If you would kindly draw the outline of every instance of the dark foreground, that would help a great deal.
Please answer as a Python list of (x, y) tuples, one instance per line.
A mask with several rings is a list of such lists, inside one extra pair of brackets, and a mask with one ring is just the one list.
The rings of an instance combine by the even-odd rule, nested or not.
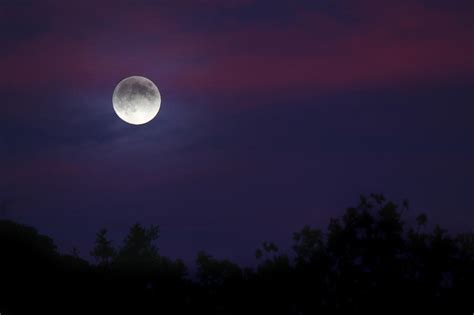
[(387, 201), (381, 195), (372, 195), (368, 198), (362, 197), (358, 206), (348, 209), (342, 218), (331, 220), (326, 231), (305, 227), (294, 235), (293, 253), (289, 255), (279, 252), (275, 244), (264, 242), (255, 254), (260, 263), (256, 269), (243, 269), (228, 260), (217, 260), (203, 252), (197, 253), (197, 280), (190, 280), (184, 264), (159, 255), (155, 242), (159, 235), (158, 226), (145, 227), (135, 224), (121, 245), (116, 248), (107, 239), (106, 230), (100, 231), (91, 254), (97, 258), (97, 263), (92, 265), (75, 254), (60, 255), (50, 238), (37, 233), (35, 229), (6, 220), (0, 220), (0, 311), (1, 315), (20, 314), (239, 314), (408, 314), (471, 314), (474, 310), (474, 233), (450, 235), (439, 227), (427, 228), (427, 216), (419, 215), (412, 226), (403, 222), (402, 216), (408, 209), (407, 204), (400, 206)]

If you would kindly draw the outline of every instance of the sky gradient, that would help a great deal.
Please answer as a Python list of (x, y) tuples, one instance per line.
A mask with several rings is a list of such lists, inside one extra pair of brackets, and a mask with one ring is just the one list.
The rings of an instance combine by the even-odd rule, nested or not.
[[(0, 96), (0, 198), (13, 201), (4, 216), (37, 227), (41, 232), (52, 236), (62, 251), (69, 252), (75, 245), (86, 258), (99, 228), (106, 227), (118, 244), (133, 223), (160, 224), (162, 235), (159, 243), (162, 253), (191, 263), (197, 250), (251, 264), (254, 249), (265, 239), (288, 246), (291, 234), (306, 224), (325, 228), (330, 218), (340, 215), (345, 208), (357, 202), (360, 193), (380, 192), (395, 200), (410, 199), (413, 213), (426, 212), (431, 221), (457, 231), (472, 231), (474, 220), (474, 68), (473, 56), (474, 12), (472, 1), (263, 1), (248, 0), (106, 1), (0, 1)], [(111, 100), (114, 87), (124, 76), (143, 75), (154, 81), (163, 96), (159, 115), (150, 123), (139, 127), (126, 124), (115, 115)]]

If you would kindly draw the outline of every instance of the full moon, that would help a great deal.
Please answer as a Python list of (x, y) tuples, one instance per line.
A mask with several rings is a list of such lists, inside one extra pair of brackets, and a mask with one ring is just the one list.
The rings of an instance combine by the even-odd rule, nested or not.
[(150, 80), (144, 77), (138, 76), (131, 76), (119, 82), (114, 91), (112, 100), (114, 109), (116, 113), (121, 119), (130, 124), (139, 125), (147, 123), (153, 119), (157, 114), (160, 108), (161, 102), (161, 95), (156, 85)]

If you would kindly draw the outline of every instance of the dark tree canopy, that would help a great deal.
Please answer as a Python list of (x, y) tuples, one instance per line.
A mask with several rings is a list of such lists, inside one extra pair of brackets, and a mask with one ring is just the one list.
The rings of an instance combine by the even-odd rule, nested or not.
[[(172, 260), (159, 254), (158, 242), (159, 226), (145, 227), (137, 223), (132, 226), (120, 246), (115, 247), (108, 238), (106, 229), (99, 230), (91, 254), (98, 264), (91, 264), (80, 257), (77, 251), (65, 255), (58, 252), (51, 238), (40, 234), (33, 228), (5, 220), (0, 220), (0, 310), (1, 314), (50, 313), (67, 314), (96, 312), (138, 314), (180, 314), (184, 313), (223, 314), (360, 314), (377, 313), (381, 314), (420, 313), (468, 314), (474, 310), (472, 295), (474, 291), (474, 232), (451, 235), (437, 224), (430, 228), (426, 214), (416, 216), (414, 224), (407, 223), (404, 214), (410, 210), (406, 201), (399, 206), (378, 193), (366, 197), (362, 195), (357, 206), (348, 208), (341, 217), (332, 219), (326, 229), (318, 229), (307, 225), (293, 234), (293, 252), (284, 254), (273, 242), (264, 242), (255, 252), (257, 263), (255, 268), (244, 268), (226, 259), (218, 259), (203, 251), (197, 253), (195, 274), (189, 273), (181, 260)], [(64, 301), (68, 307), (66, 311), (51, 301)]]

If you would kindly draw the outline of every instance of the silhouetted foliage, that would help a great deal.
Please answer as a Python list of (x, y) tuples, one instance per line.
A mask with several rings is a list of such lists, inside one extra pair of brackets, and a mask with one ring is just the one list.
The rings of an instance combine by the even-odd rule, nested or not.
[(159, 226), (152, 226), (148, 229), (143, 227), (138, 223), (133, 225), (125, 239), (122, 246), (119, 250), (115, 261), (116, 263), (131, 264), (146, 264), (152, 262), (158, 258), (158, 249), (154, 242), (159, 238)]
[(222, 286), (229, 282), (231, 282), (242, 277), (242, 272), (239, 266), (227, 260), (218, 260), (209, 255), (202, 251), (197, 254), (196, 262), (197, 268), (197, 276), (201, 284), (205, 286), (213, 287), (217, 287)]
[(100, 265), (108, 265), (111, 261), (115, 254), (115, 250), (112, 245), (112, 241), (108, 240), (106, 235), (108, 230), (102, 228), (96, 235), (95, 247), (93, 249), (90, 254), (95, 258)]
[[(255, 268), (244, 268), (226, 259), (218, 259), (203, 251), (197, 253), (195, 278), (188, 276), (186, 267), (182, 261), (161, 256), (157, 245), (159, 226), (144, 227), (139, 224), (133, 225), (120, 246), (114, 249), (105, 229), (98, 231), (91, 255), (97, 259), (97, 265), (92, 265), (80, 258), (77, 251), (67, 255), (61, 255), (50, 238), (40, 234), (33, 228), (4, 220), (0, 221), (0, 313), (5, 314), (53, 313), (64, 314), (105, 313), (150, 314), (154, 313), (179, 314), (335, 314), (358, 314), (377, 313), (382, 314), (421, 313), (468, 314), (474, 310), (472, 295), (474, 291), (474, 233), (464, 233), (453, 236), (436, 224), (430, 231), (426, 214), (417, 215), (413, 227), (404, 221), (403, 214), (410, 209), (406, 200), (400, 207), (380, 194), (360, 197), (358, 205), (348, 208), (342, 216), (331, 220), (326, 231), (307, 225), (293, 235), (292, 254), (282, 253), (277, 245), (271, 242), (264, 242), (255, 252), (257, 263)], [(51, 301), (67, 302), (66, 310)]]

